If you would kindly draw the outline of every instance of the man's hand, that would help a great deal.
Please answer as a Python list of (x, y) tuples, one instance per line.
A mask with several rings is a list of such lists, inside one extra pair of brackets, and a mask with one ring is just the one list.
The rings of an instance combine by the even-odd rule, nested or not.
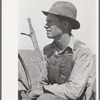
[(21, 97), (23, 98), (27, 98), (28, 96), (26, 92), (25, 91), (21, 91)]
[(32, 98), (36, 98), (40, 96), (43, 92), (43, 90), (41, 89), (37, 89), (33, 90), (28, 93), (28, 97)]
[(22, 98), (21, 100), (34, 100), (32, 99), (36, 100), (33, 98), (29, 98), (27, 92), (25, 91), (21, 91), (21, 94), (20, 94)]
[(28, 98), (22, 98), (22, 100), (33, 100), (31, 99), (27, 97)]
[(19, 99), (17, 100), (32, 100), (28, 97), (27, 93), (28, 92), (24, 90), (20, 90), (22, 91), (19, 91)]

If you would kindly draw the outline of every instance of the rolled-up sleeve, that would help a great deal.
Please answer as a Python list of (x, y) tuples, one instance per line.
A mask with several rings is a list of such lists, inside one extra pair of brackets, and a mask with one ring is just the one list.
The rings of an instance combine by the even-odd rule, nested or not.
[(57, 95), (65, 99), (68, 97), (69, 98), (73, 99), (77, 99), (82, 93), (85, 88), (88, 81), (89, 77), (92, 67), (92, 57), (90, 49), (86, 48), (82, 49), (80, 49), (76, 54), (74, 60), (74, 64), (71, 74), (69, 78), (69, 81), (63, 84), (57, 85), (59, 84), (48, 85), (44, 85), (44, 89), (49, 91), (56, 95)]

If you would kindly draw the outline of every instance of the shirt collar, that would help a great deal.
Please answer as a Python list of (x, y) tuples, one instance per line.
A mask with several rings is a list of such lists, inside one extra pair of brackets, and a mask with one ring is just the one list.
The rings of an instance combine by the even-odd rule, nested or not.
[(73, 35), (72, 35), (68, 44), (67, 47), (62, 50), (59, 50), (55, 44), (54, 42), (54, 46), (56, 49), (60, 54), (65, 51), (66, 48), (67, 50), (68, 46), (73, 52), (74, 46), (75, 39)]
[(70, 47), (73, 51), (74, 47), (75, 40), (74, 36), (71, 36), (70, 40), (67, 47)]

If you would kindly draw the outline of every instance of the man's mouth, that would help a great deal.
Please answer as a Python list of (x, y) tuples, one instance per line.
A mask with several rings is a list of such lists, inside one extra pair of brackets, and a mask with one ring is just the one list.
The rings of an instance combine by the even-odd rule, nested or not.
[(49, 30), (47, 30), (47, 34), (51, 33), (51, 31)]

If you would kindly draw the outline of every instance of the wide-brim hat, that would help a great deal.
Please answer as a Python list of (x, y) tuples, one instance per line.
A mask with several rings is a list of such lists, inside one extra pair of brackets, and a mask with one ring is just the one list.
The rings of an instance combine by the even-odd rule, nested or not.
[(77, 13), (77, 9), (76, 8), (72, 3), (68, 2), (60, 1), (56, 1), (58, 2), (55, 2), (49, 10), (50, 11), (42, 11), (44, 15), (45, 13), (46, 17), (48, 14), (52, 14), (63, 17), (64, 18), (69, 21), (72, 25), (72, 28), (75, 29), (79, 29), (80, 28), (80, 24), (76, 19)]

